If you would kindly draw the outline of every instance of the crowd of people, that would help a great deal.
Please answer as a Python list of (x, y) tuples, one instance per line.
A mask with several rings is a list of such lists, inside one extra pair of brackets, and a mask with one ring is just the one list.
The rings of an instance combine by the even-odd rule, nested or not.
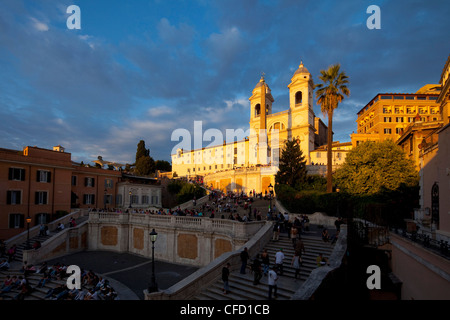
[[(59, 283), (58, 286), (50, 287), (43, 298), (49, 300), (116, 300), (118, 295), (107, 279), (102, 278), (96, 274), (91, 270), (81, 270), (81, 289), (75, 288), (69, 289), (66, 282), (68, 275), (66, 272), (68, 266), (58, 262), (50, 266), (45, 262), (37, 266), (29, 264), (25, 262), (21, 269), (22, 275), (6, 275), (0, 290), (0, 298), (11, 292), (14, 292), (13, 300), (22, 300), (38, 288), (43, 288), (47, 284), (55, 281)], [(28, 279), (31, 274), (35, 274), (42, 275), (37, 285), (33, 287)]]

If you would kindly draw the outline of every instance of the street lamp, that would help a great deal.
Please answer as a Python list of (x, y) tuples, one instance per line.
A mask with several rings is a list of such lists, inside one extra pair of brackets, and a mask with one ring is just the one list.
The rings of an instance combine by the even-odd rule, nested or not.
[(268, 187), (269, 189), (269, 210), (272, 211), (272, 206), (271, 206), (273, 191), (273, 187), (271, 183), (270, 183)]
[(104, 211), (108, 211), (106, 209), (107, 199), (106, 198), (107, 190), (105, 186), (104, 193)]
[(29, 238), (29, 229), (31, 221), (31, 217), (29, 216), (28, 215), (26, 219), (27, 225), (27, 236), (26, 249), (28, 250), (30, 249)]
[(158, 235), (155, 231), (155, 229), (152, 229), (151, 233), (148, 235), (150, 235), (150, 239), (152, 243), (152, 273), (151, 282), (148, 288), (148, 292), (150, 293), (159, 291), (156, 283), (155, 274), (154, 254), (154, 244), (157, 238), (157, 234)]
[(131, 205), (132, 201), (132, 192), (130, 189), (129, 194), (130, 198), (129, 209), (133, 208), (132, 207)]

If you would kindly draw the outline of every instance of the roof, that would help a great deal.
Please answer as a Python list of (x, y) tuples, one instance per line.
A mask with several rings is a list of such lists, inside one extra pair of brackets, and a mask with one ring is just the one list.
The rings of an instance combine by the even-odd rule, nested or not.
[[(363, 113), (364, 109), (373, 104), (377, 97), (385, 95), (400, 96), (400, 95), (405, 96), (434, 96), (438, 97), (439, 95), (439, 93), (378, 93), (375, 97), (370, 100), (366, 105), (357, 112), (358, 116), (362, 111)], [(423, 88), (426, 86), (422, 87)], [(419, 91), (421, 90), (420, 88)]]
[(446, 71), (450, 66), (450, 54), (445, 64), (442, 72), (441, 75), (439, 83), (443, 85), (443, 78)]
[(304, 67), (302, 60), (299, 66), (299, 67), (294, 74), (294, 75), (298, 74), (302, 74), (307, 73), (305, 74), (310, 74), (310, 73), (306, 67)]

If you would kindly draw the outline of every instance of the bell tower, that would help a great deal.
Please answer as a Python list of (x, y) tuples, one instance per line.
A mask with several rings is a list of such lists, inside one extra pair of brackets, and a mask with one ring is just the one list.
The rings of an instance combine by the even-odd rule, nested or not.
[(290, 136), (294, 139), (299, 140), (301, 149), (307, 160), (308, 165), (310, 162), (310, 151), (314, 150), (315, 116), (313, 109), (313, 96), (314, 84), (310, 73), (301, 61), (299, 67), (291, 78), (291, 82), (288, 86), (289, 90), (290, 104), (290, 115), (291, 119), (290, 124)]
[(272, 113), (272, 104), (274, 100), (269, 87), (265, 81), (263, 74), (260, 80), (252, 91), (252, 95), (249, 99), (251, 108), (250, 120), (249, 153), (249, 159), (252, 164), (265, 164), (265, 157), (257, 151), (263, 149), (267, 150), (267, 116)]

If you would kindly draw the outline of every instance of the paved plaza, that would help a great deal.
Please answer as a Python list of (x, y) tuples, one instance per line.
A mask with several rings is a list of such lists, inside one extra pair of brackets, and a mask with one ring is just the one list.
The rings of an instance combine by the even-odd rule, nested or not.
[[(49, 265), (58, 262), (68, 265), (78, 265), (81, 269), (91, 270), (98, 275), (107, 278), (110, 282), (113, 288), (118, 292), (120, 300), (144, 300), (143, 290), (147, 288), (151, 278), (151, 274), (152, 264), (151, 259), (129, 253), (120, 253), (104, 251), (86, 251), (69, 255), (56, 259), (48, 260)], [(160, 290), (167, 289), (197, 270), (197, 267), (186, 266), (159, 261), (155, 261), (155, 272), (157, 285)]]

